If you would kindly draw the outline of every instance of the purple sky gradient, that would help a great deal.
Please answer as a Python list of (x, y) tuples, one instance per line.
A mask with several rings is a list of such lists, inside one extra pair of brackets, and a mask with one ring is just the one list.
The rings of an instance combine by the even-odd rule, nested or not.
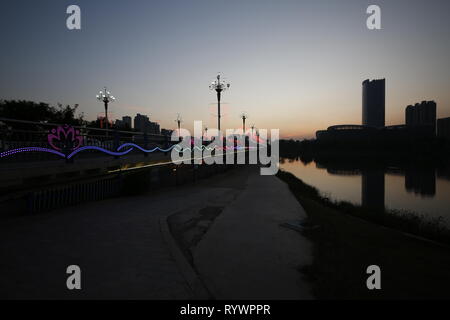
[[(240, 128), (239, 114), (245, 110), (250, 116), (247, 123), (262, 128), (280, 128), (282, 137), (312, 137), (316, 130), (335, 124), (361, 123), (361, 82), (368, 78), (387, 78), (386, 124), (404, 123), (404, 107), (422, 100), (434, 100), (438, 103), (438, 117), (450, 117), (450, 34), (450, 1), (400, 0), (390, 1), (326, 0), (290, 1), (286, 0), (170, 1), (105, 1), (101, 0), (47, 1), (1, 1), (0, 99), (26, 99), (51, 103), (78, 104), (88, 119), (94, 119), (102, 110), (102, 104), (96, 101), (95, 94), (106, 85), (118, 100), (110, 106), (115, 118), (142, 113), (161, 123), (162, 127), (174, 128), (177, 113), (181, 113), (186, 128), (192, 129), (194, 120), (202, 120), (209, 127), (215, 126), (215, 95), (207, 88), (219, 70), (233, 84), (223, 97), (225, 112), (223, 128)], [(382, 11), (382, 30), (372, 32), (366, 28), (366, 9), (369, 4), (378, 4)], [(80, 5), (82, 13), (82, 31), (69, 31), (66, 27), (66, 7), (71, 4)]]

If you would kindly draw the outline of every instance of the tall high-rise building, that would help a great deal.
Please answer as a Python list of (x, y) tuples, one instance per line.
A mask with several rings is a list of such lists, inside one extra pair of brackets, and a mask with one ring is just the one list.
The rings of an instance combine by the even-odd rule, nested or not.
[(420, 103), (416, 103), (414, 106), (410, 105), (406, 107), (405, 114), (405, 122), (407, 126), (427, 126), (432, 127), (432, 129), (435, 133), (436, 123), (436, 111), (437, 107), (435, 101), (423, 101)]
[(146, 132), (147, 130), (147, 124), (149, 121), (149, 120), (148, 116), (144, 115), (142, 115), (138, 113), (135, 117), (134, 120), (134, 128), (138, 131), (142, 132)]
[(125, 116), (123, 117), (122, 118), (122, 122), (124, 126), (125, 127), (131, 129), (132, 127), (132, 118), (129, 116)]
[(160, 127), (158, 123), (150, 121), (148, 116), (139, 114), (137, 114), (134, 119), (134, 128), (139, 131), (154, 134), (160, 134)]
[(158, 123), (149, 121), (149, 123), (147, 125), (147, 132), (153, 134), (160, 134), (160, 127)]
[(378, 80), (365, 80), (362, 84), (362, 124), (367, 126), (376, 127), (385, 127), (385, 79), (380, 79)]
[(446, 118), (442, 118), (437, 120), (437, 134), (439, 138), (442, 138), (450, 140), (450, 117)]
[(164, 129), (161, 129), (161, 134), (165, 136), (169, 136), (169, 138), (172, 134), (173, 130), (166, 129), (162, 128)]

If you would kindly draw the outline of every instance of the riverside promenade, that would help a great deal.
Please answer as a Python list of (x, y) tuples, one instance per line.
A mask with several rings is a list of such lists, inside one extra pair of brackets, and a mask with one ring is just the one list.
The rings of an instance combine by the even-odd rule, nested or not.
[[(282, 223), (305, 218), (305, 213), (284, 183), (274, 176), (260, 176), (258, 167), (244, 166), (190, 184), (132, 197), (124, 197), (89, 203), (37, 215), (0, 219), (0, 297), (12, 299), (20, 298), (41, 299), (218, 299), (312, 299), (309, 286), (297, 269), (312, 262), (311, 243), (298, 232), (282, 227)], [(67, 290), (66, 285), (66, 267), (77, 264), (81, 269), (81, 290)]]

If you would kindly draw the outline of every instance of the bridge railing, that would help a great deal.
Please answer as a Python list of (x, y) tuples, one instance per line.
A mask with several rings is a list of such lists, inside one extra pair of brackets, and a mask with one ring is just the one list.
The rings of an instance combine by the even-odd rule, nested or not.
[[(48, 136), (59, 127), (63, 127), (65, 125), (52, 123), (0, 118), (0, 154), (17, 149), (33, 147), (55, 149), (49, 142)], [(105, 149), (111, 151), (116, 151), (119, 146), (125, 143), (134, 143), (144, 148), (151, 148), (155, 146), (167, 146), (170, 142), (170, 137), (165, 135), (132, 131), (125, 131), (117, 128), (107, 129), (79, 126), (72, 126), (77, 133), (77, 137), (81, 137), (81, 146), (93, 146)], [(0, 162), (21, 161), (60, 160), (61, 158), (53, 154), (42, 152), (27, 152), (14, 154), (7, 157), (1, 157)], [(91, 150), (87, 150), (77, 155), (77, 158), (102, 157), (107, 157), (108, 155)], [(140, 153), (137, 149), (129, 153), (133, 154)], [(63, 150), (56, 150), (63, 152)]]
[(228, 170), (236, 166), (220, 165), (201, 165), (197, 166), (165, 164), (160, 165), (153, 167), (141, 169), (138, 171), (124, 172), (86, 181), (82, 181), (48, 187), (28, 192), (20, 201), (26, 202), (25, 211), (31, 214), (44, 212), (88, 202), (102, 200), (123, 195), (134, 195), (153, 190), (157, 190), (166, 187), (172, 187), (182, 185), (188, 183), (194, 183), (198, 180)]
[(107, 177), (102, 179), (94, 181), (80, 183), (76, 183), (68, 185), (55, 187), (32, 192), (29, 193), (27, 199), (27, 208), (29, 213), (36, 213), (48, 211), (54, 209), (91, 201), (101, 200), (120, 195), (120, 179), (117, 177)]

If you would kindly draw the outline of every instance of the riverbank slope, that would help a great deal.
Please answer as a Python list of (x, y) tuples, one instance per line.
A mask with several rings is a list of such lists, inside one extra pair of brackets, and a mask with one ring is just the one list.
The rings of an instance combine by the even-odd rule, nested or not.
[[(312, 265), (301, 270), (304, 274), (308, 274), (313, 286), (314, 295), (319, 299), (417, 299), (450, 298), (448, 287), (450, 283), (450, 274), (447, 269), (450, 264), (450, 251), (448, 247), (408, 235), (394, 229), (384, 227), (363, 219), (346, 214), (334, 208), (329, 207), (315, 197), (311, 196), (310, 187), (289, 173), (281, 172), (277, 176), (288, 184), (292, 192), (306, 211), (310, 223), (319, 227), (315, 229), (307, 230), (302, 233), (314, 242), (313, 254), (314, 260)], [(366, 286), (367, 275), (366, 270), (369, 265), (378, 265), (381, 269), (381, 290), (368, 290)]]

